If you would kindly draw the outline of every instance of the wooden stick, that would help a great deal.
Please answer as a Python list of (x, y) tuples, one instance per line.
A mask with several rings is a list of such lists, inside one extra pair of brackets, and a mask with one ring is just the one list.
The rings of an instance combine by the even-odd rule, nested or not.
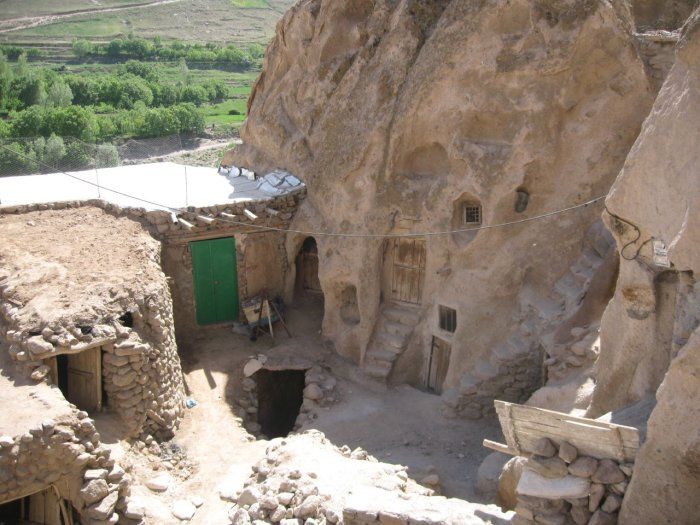
[(289, 339), (293, 337), (285, 322), (283, 317), (274, 302), (270, 303), (277, 314), (285, 330), (289, 337)]
[(515, 456), (519, 455), (518, 452), (512, 449), (507, 445), (496, 442), (487, 439), (483, 439), (483, 446), (492, 450), (506, 454)]
[(272, 324), (271, 315), (270, 304), (269, 299), (265, 299), (265, 301), (264, 301), (267, 311), (268, 327), (269, 325), (270, 334), (274, 342), (274, 333)]

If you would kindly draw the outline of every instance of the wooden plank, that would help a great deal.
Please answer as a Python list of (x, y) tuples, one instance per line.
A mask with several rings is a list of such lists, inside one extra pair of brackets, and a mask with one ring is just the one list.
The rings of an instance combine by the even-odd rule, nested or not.
[(528, 453), (533, 451), (536, 443), (543, 436), (558, 442), (567, 441), (579, 449), (582, 454), (603, 458), (616, 458), (620, 460), (634, 460), (639, 448), (639, 433), (635, 428), (579, 417), (548, 410), (495, 400), (495, 406), (507, 444), (510, 449)]
[(497, 411), (504, 410), (508, 407), (513, 410), (513, 418), (531, 421), (538, 421), (546, 424), (555, 421), (564, 421), (583, 424), (589, 426), (607, 429), (612, 428), (616, 428), (620, 429), (621, 435), (626, 442), (639, 443), (639, 431), (635, 428), (597, 420), (573, 416), (555, 411), (515, 404), (498, 400), (494, 402)]
[(78, 354), (73, 354), (68, 356), (68, 378), (67, 382), (68, 386), (67, 399), (83, 410), (90, 412), (101, 409), (101, 352), (99, 348), (94, 348)]
[(496, 442), (486, 439), (484, 439), (482, 443), (484, 447), (498, 452), (515, 456), (519, 455), (517, 451), (511, 448), (507, 445)]

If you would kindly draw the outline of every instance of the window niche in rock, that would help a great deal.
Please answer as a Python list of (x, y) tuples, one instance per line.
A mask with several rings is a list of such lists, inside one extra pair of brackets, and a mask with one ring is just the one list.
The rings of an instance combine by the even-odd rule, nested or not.
[(341, 318), (345, 324), (352, 326), (359, 324), (361, 319), (358, 303), (357, 294), (357, 288), (353, 285), (347, 285), (342, 291), (340, 297), (340, 314)]
[(478, 232), (476, 229), (483, 224), (483, 210), (480, 200), (473, 195), (468, 193), (463, 193), (453, 204), (453, 209), (451, 225), (451, 230), (472, 230), (452, 233), (452, 239), (458, 247), (463, 248), (467, 246), (476, 236)]
[(517, 213), (521, 213), (525, 212), (527, 208), (529, 203), (530, 195), (528, 191), (521, 187), (516, 190), (516, 199), (514, 208)]

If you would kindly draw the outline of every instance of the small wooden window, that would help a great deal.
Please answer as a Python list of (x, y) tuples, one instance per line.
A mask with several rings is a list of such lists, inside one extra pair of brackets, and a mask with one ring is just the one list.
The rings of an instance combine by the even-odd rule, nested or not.
[(449, 332), (454, 333), (456, 329), (457, 317), (456, 310), (439, 304), (439, 325), (441, 329)]
[(482, 210), (481, 205), (475, 204), (465, 203), (463, 206), (463, 214), (464, 224), (471, 225), (480, 225), (482, 222)]

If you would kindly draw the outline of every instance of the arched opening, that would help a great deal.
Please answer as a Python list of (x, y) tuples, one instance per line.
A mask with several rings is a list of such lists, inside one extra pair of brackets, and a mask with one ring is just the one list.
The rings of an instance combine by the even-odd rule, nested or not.
[(305, 386), (305, 370), (264, 370), (258, 371), (255, 375), (255, 380), (257, 384), (258, 400), (258, 421), (262, 433), (270, 439), (278, 437), (286, 437), (293, 429), (304, 399), (303, 393)]
[(316, 241), (313, 237), (307, 237), (301, 245), (295, 261), (296, 273), (293, 301), (295, 308), (303, 309), (307, 318), (312, 318), (318, 320), (323, 318), (324, 306), (324, 296), (319, 277), (319, 258), (318, 247)]
[(318, 274), (319, 268), (319, 264), (318, 249), (316, 241), (313, 237), (307, 237), (302, 244), (296, 259), (295, 300), (312, 296), (320, 296), (322, 299), (323, 294)]

